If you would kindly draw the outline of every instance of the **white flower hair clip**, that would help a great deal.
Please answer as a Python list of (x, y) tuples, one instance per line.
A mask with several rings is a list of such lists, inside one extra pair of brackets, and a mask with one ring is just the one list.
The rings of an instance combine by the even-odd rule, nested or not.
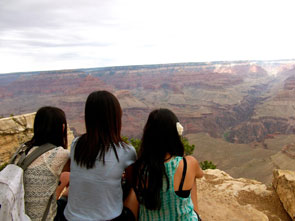
[(182, 135), (183, 131), (183, 127), (178, 121), (176, 124), (177, 131), (180, 137)]

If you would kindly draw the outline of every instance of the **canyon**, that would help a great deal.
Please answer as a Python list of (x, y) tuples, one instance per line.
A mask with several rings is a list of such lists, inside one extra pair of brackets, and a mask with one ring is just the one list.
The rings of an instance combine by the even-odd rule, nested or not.
[(221, 169), (227, 172), (234, 177), (244, 177), (258, 180), (265, 183), (271, 183), (272, 169), (295, 169), (294, 147), (295, 111), (295, 60), (283, 60), (281, 61), (248, 61), (214, 62), (126, 66), (35, 72), (0, 74), (0, 116), (5, 117), (21, 114), (34, 112), (42, 106), (48, 105), (57, 106), (63, 109), (66, 113), (69, 125), (75, 136), (85, 132), (83, 116), (85, 101), (89, 93), (95, 90), (109, 90), (117, 96), (123, 109), (123, 123), (122, 134), (131, 137), (140, 138), (143, 127), (150, 111), (156, 108), (169, 108), (175, 112), (184, 128), (184, 136), (188, 137), (190, 142), (196, 146), (194, 154), (199, 161), (211, 160)]

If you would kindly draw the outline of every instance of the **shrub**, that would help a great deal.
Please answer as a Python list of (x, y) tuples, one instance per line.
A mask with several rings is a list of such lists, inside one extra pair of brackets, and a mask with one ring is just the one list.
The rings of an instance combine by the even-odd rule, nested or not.
[(1, 171), (6, 167), (8, 163), (4, 163), (0, 165), (0, 171)]
[(183, 137), (182, 136), (181, 140), (184, 146), (185, 155), (189, 155), (193, 154), (194, 148), (195, 150), (195, 146), (194, 144), (190, 145), (187, 138)]
[(231, 142), (230, 136), (230, 134), (231, 136), (230, 131), (225, 131), (227, 132), (224, 132), (223, 136), (226, 141)]
[(136, 138), (131, 138), (129, 139), (128, 137), (124, 136), (122, 136), (123, 141), (127, 143), (132, 145), (135, 149), (138, 154), (140, 148), (141, 140)]
[(211, 169), (216, 169), (216, 165), (214, 165), (210, 160), (209, 162), (206, 160), (202, 162), (200, 162), (200, 167), (201, 165), (202, 170)]

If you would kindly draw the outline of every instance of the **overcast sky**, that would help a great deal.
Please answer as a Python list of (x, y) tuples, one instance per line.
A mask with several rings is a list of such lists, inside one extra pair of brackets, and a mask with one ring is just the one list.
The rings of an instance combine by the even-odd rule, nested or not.
[(126, 65), (210, 61), (218, 60), (289, 59), (295, 58), (295, 12), (295, 0), (289, 0), (129, 0), (0, 0), (0, 73), (26, 71), (49, 70)]

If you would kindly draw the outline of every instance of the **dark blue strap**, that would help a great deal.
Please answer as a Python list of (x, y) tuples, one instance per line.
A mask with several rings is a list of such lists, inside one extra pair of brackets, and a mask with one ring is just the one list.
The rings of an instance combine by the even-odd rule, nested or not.
[(187, 166), (187, 162), (185, 158), (186, 157), (183, 157), (183, 161), (184, 165), (183, 169), (182, 178), (179, 186), (179, 190), (177, 191), (182, 191), (183, 186), (186, 174)]

